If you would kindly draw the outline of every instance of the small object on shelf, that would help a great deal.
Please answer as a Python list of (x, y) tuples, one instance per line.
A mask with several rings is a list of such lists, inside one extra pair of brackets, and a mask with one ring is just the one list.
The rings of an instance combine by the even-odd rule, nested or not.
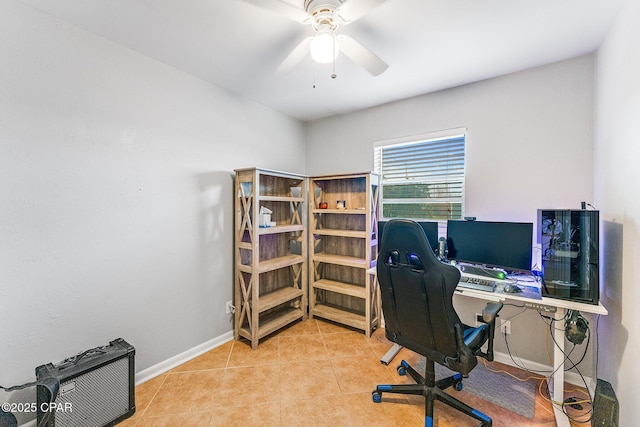
[(339, 209), (346, 209), (346, 201), (344, 200), (339, 200), (338, 199), (336, 208)]
[(328, 207), (328, 203), (323, 201), (319, 203), (319, 208), (322, 209), (327, 209)]
[(271, 214), (273, 213), (270, 209), (266, 208), (263, 206), (260, 207), (259, 220), (259, 227), (264, 228), (270, 227), (271, 225)]

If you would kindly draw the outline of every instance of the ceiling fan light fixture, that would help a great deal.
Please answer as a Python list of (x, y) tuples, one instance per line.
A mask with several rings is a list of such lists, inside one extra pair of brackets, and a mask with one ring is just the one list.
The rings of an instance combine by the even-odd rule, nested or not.
[(310, 47), (310, 52), (312, 57), (316, 62), (323, 63), (329, 63), (335, 60), (339, 51), (339, 44), (331, 30), (326, 31), (318, 31), (315, 37), (311, 40)]

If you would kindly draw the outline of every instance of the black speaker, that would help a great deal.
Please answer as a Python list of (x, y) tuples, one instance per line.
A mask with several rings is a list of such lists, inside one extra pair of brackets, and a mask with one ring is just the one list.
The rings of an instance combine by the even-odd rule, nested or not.
[(107, 345), (85, 351), (56, 364), (42, 365), (36, 368), (36, 379), (55, 378), (60, 384), (57, 397), (53, 403), (48, 388), (38, 386), (37, 393), (38, 425), (48, 416), (46, 427), (89, 427), (112, 426), (134, 414), (135, 410), (135, 369), (134, 364), (135, 348), (119, 337)]
[(614, 391), (610, 383), (598, 378), (596, 386), (593, 404), (593, 410), (592, 427), (619, 427), (619, 404)]

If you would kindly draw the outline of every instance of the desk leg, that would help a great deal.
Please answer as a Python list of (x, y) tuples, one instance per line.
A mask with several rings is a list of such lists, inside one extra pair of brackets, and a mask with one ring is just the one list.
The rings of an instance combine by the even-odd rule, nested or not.
[(403, 347), (396, 343), (393, 344), (393, 345), (387, 352), (380, 360), (383, 365), (388, 365)]
[[(555, 340), (553, 362), (553, 367), (554, 371), (551, 382), (552, 392), (550, 393), (552, 401), (561, 402), (564, 400), (564, 359), (565, 361), (564, 348), (565, 338), (564, 325), (553, 328), (553, 335)], [(563, 411), (561, 406), (554, 404), (553, 407), (557, 425), (559, 427), (570, 427), (569, 419)], [(556, 318), (565, 318), (565, 308), (558, 308), (555, 314)]]

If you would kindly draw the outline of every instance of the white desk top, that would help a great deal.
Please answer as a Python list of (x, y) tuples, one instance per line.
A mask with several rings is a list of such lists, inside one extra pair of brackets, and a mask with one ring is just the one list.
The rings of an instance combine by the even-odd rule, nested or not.
[(542, 299), (533, 299), (519, 296), (518, 294), (511, 294), (492, 292), (488, 292), (479, 290), (458, 288), (456, 294), (485, 300), (500, 301), (510, 300), (524, 302), (529, 302), (544, 305), (589, 313), (607, 315), (608, 313), (607, 309), (600, 303), (596, 305), (565, 300), (546, 297), (542, 297)]
[[(607, 315), (609, 311), (600, 303), (596, 304), (589, 304), (560, 299), (545, 297), (544, 296), (540, 299), (536, 299), (519, 296), (518, 294), (511, 294), (500, 292), (489, 292), (478, 290), (458, 287), (456, 291), (456, 294), (468, 297), (493, 301), (503, 301), (508, 300), (533, 303), (547, 306), (572, 310), (576, 310), (587, 313)], [(376, 268), (374, 267), (367, 270), (367, 274), (376, 274)]]

